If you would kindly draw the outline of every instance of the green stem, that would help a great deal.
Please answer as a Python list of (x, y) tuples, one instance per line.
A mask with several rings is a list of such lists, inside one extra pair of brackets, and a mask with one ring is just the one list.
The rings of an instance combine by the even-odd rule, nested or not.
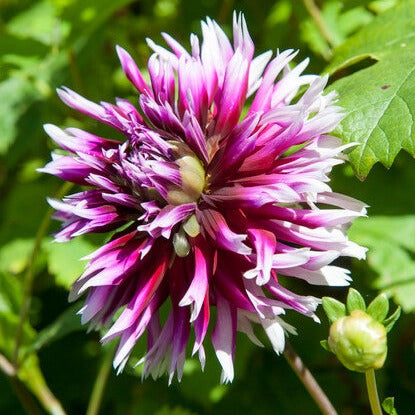
[[(42, 220), (37, 232), (34, 245), (28, 263), (23, 283), (23, 297), (22, 306), (20, 310), (18, 326), (16, 332), (13, 356), (12, 362), (16, 369), (19, 365), (19, 352), (22, 340), (23, 331), (23, 327), (29, 312), (31, 302), (33, 282), (35, 275), (34, 268), (36, 259), (41, 247), (42, 241), (48, 230), (53, 210), (49, 208)], [(72, 183), (65, 183), (57, 192), (57, 198), (62, 198), (69, 190), (73, 186)]]
[(27, 389), (22, 381), (18, 379), (15, 367), (12, 364), (3, 354), (0, 354), (0, 370), (8, 376), (11, 385), (16, 395), (25, 411), (29, 415), (42, 415), (42, 413), (38, 407), (33, 397)]
[(102, 401), (107, 381), (111, 370), (114, 351), (114, 347), (108, 347), (103, 358), (102, 363), (98, 372), (87, 409), (86, 415), (98, 415)]
[(325, 23), (320, 10), (315, 3), (314, 0), (303, 0), (304, 5), (311, 17), (315, 23), (319, 31), (327, 43), (331, 48), (335, 46), (330, 32)]
[(337, 412), (324, 392), (319, 385), (316, 380), (292, 347), (287, 341), (284, 352), (284, 356), (292, 368), (319, 408), (322, 414), (327, 415), (337, 415)]
[(29, 392), (24, 385), (18, 378), (14, 377), (10, 377), (9, 379), (14, 391), (26, 413), (29, 415), (42, 415), (41, 411), (38, 407), (33, 397)]
[(372, 412), (373, 415), (381, 415), (383, 414), (379, 399), (377, 390), (375, 374), (374, 369), (371, 369), (365, 372), (366, 382), (368, 394), (369, 399)]

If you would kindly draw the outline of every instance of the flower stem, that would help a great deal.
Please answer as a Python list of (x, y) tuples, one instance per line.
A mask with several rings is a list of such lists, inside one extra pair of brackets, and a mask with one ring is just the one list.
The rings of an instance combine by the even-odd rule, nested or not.
[(38, 407), (33, 397), (19, 379), (15, 377), (10, 377), (9, 379), (12, 386), (21, 404), (25, 411), (29, 415), (42, 415), (41, 411)]
[(327, 43), (331, 48), (335, 46), (330, 32), (327, 27), (323, 18), (320, 10), (315, 3), (314, 0), (303, 0), (304, 5), (311, 17), (315, 23), (319, 31)]
[[(20, 310), (18, 326), (17, 325), (15, 340), (12, 363), (17, 369), (19, 365), (19, 352), (22, 340), (23, 331), (23, 327), (29, 312), (31, 300), (33, 283), (35, 275), (34, 268), (36, 259), (41, 247), (42, 241), (49, 227), (52, 210), (50, 207), (44, 216), (36, 234), (34, 245), (28, 263), (23, 283), (23, 298), (22, 305)], [(56, 196), (59, 198), (63, 197), (69, 190), (72, 187), (72, 183), (64, 183), (58, 191)]]
[(16, 369), (8, 359), (2, 354), (0, 354), (0, 370), (8, 376), (10, 383), (16, 395), (25, 411), (29, 415), (42, 415), (41, 411), (37, 405), (32, 395), (22, 380), (17, 377)]
[(284, 356), (313, 399), (321, 411), (325, 415), (337, 415), (337, 412), (326, 395), (317, 382), (307, 367), (306, 367), (301, 359), (294, 350), (291, 345), (287, 341), (284, 352)]
[(365, 372), (366, 382), (368, 394), (369, 399), (372, 412), (373, 415), (381, 415), (383, 414), (380, 403), (377, 390), (375, 374), (374, 369), (371, 369)]
[(87, 410), (86, 415), (98, 415), (105, 389), (105, 388), (109, 375), (114, 352), (114, 348), (109, 346), (105, 353), (102, 362), (95, 381), (88, 406)]

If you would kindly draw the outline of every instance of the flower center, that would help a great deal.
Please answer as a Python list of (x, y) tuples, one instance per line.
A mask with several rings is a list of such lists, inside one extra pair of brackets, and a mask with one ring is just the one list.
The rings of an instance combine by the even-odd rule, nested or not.
[(176, 157), (176, 164), (178, 165), (181, 179), (181, 186), (172, 186), (167, 195), (167, 200), (170, 205), (179, 205), (198, 201), (205, 186), (205, 171), (203, 165), (197, 157), (184, 143), (176, 142), (172, 142), (172, 149)]

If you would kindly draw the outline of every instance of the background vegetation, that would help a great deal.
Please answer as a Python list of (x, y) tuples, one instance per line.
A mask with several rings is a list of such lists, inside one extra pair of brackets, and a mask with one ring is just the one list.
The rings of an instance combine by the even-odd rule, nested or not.
[[(370, 248), (367, 262), (346, 263), (351, 267), (355, 286), (369, 299), (383, 289), (405, 312), (390, 337), (387, 365), (378, 373), (380, 396), (395, 396), (399, 414), (413, 414), (415, 390), (415, 208), (414, 182), (415, 178), (415, 130), (413, 126), (415, 107), (415, 6), (414, 0), (328, 0), (324, 1), (276, 0), (247, 1), (239, 0), (0, 0), (0, 369), (0, 414), (82, 414), (95, 415), (101, 403), (100, 414), (125, 415), (317, 414), (318, 410), (284, 360), (269, 349), (259, 349), (242, 337), (238, 339), (236, 359), (236, 379), (232, 385), (219, 385), (219, 366), (211, 352), (203, 375), (196, 361), (188, 360), (182, 383), (167, 387), (167, 379), (140, 381), (140, 369), (129, 365), (118, 378), (111, 368), (112, 344), (101, 348), (98, 333), (87, 333), (75, 313), (81, 304), (67, 305), (67, 289), (85, 266), (79, 259), (100, 244), (102, 236), (81, 239), (65, 244), (51, 244), (50, 234), (58, 225), (51, 222), (45, 197), (69, 192), (69, 188), (54, 178), (36, 173), (35, 169), (44, 165), (53, 146), (41, 127), (46, 121), (62, 126), (79, 126), (107, 137), (115, 132), (66, 108), (57, 98), (54, 88), (64, 84), (93, 100), (113, 101), (115, 96), (125, 97), (136, 103), (137, 97), (121, 71), (114, 48), (117, 43), (132, 53), (141, 68), (145, 68), (150, 52), (145, 43), (146, 36), (161, 43), (160, 31), (166, 31), (187, 45), (190, 32), (200, 33), (200, 20), (207, 16), (214, 18), (229, 32), (234, 8), (244, 12), (258, 52), (299, 47), (298, 61), (307, 56), (311, 58), (308, 73), (331, 73), (330, 85), (340, 93), (340, 103), (349, 113), (338, 132), (345, 140), (363, 143), (350, 154), (351, 163), (337, 168), (332, 183), (334, 189), (364, 200), (371, 206), (368, 219), (357, 221), (350, 230), (351, 239)], [(320, 309), (321, 326), (289, 312), (288, 320), (298, 328), (299, 335), (290, 340), (342, 414), (369, 414), (363, 376), (346, 371), (333, 357), (321, 348), (319, 341), (327, 336), (328, 324)], [(320, 296), (329, 295), (344, 300), (346, 289), (319, 289), (300, 284), (297, 289)]]

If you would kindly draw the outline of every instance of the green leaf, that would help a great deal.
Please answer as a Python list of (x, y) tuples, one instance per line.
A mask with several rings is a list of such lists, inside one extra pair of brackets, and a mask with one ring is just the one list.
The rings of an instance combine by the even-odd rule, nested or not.
[(1, 98), (0, 103), (0, 154), (4, 154), (15, 139), (18, 131), (17, 127), (17, 123), (19, 119), (27, 110), (32, 102), (39, 98), (40, 94), (36, 91), (28, 80), (24, 79), (19, 79), (16, 77), (7, 79), (0, 84), (0, 94)]
[(9, 33), (23, 38), (27, 37), (41, 42), (46, 45), (55, 45), (59, 43), (61, 39), (67, 35), (69, 31), (69, 27), (67, 23), (58, 20), (56, 8), (51, 0), (45, 0), (34, 3), (34, 5), (18, 15), (7, 24), (7, 29)]
[(21, 306), (23, 294), (22, 286), (20, 281), (15, 276), (1, 272), (0, 273), (0, 313), (11, 313), (18, 314)]
[(401, 308), (399, 305), (398, 307), (393, 314), (384, 320), (383, 323), (387, 332), (390, 332), (395, 324), (399, 318), (401, 314)]
[(15, 239), (26, 239), (33, 238), (37, 231), (41, 221), (47, 211), (48, 207), (45, 197), (48, 193), (50, 195), (56, 193), (56, 182), (47, 177), (43, 179), (28, 183), (15, 183), (6, 200), (2, 200), (2, 216), (0, 219), (0, 244), (8, 244)]
[(382, 404), (382, 408), (384, 409), (387, 414), (392, 415), (398, 415), (398, 413), (395, 408), (394, 403), (394, 398), (392, 397), (388, 397), (387, 399), (386, 397)]
[(321, 340), (320, 343), (321, 345), (326, 351), (331, 352), (332, 352), (332, 351), (329, 345), (328, 340)]
[(379, 322), (383, 322), (387, 315), (389, 310), (389, 301), (387, 296), (383, 293), (381, 293), (370, 303), (367, 309), (367, 314), (371, 315), (373, 318)]
[(72, 332), (85, 329), (81, 322), (78, 312), (81, 308), (81, 303), (78, 302), (73, 305), (62, 313), (54, 322), (39, 332), (31, 346), (29, 346), (28, 352), (35, 352)]
[(67, 289), (69, 289), (75, 279), (81, 275), (85, 268), (85, 261), (82, 261), (81, 258), (91, 253), (94, 249), (94, 245), (79, 237), (77, 238), (65, 243), (61, 243), (47, 242), (44, 246), (47, 253), (48, 272), (55, 276), (56, 285), (57, 284)]
[(166, 405), (162, 407), (154, 414), (157, 415), (195, 415), (195, 413), (179, 406), (171, 407)]
[(369, 248), (367, 256), (367, 263), (376, 273), (373, 283), (373, 287), (380, 290), (393, 297), (394, 301), (401, 306), (405, 312), (415, 311), (415, 261), (413, 256), (415, 252), (415, 215), (394, 217), (382, 216), (374, 216), (364, 220), (356, 220), (349, 230), (349, 237), (354, 241)]
[(345, 142), (357, 142), (362, 144), (350, 152), (349, 159), (357, 175), (361, 178), (366, 177), (373, 165), (378, 161), (390, 168), (399, 151), (403, 149), (415, 156), (415, 132), (413, 128), (415, 109), (415, 96), (413, 92), (415, 85), (415, 39), (413, 35), (415, 28), (415, 0), (408, 0), (381, 14), (370, 23), (349, 39), (336, 50), (334, 58), (327, 70), (331, 74), (342, 69), (347, 71), (348, 67), (369, 58), (377, 63), (367, 68), (359, 70), (333, 83), (331, 87), (339, 93), (339, 105), (345, 108), (347, 115), (341, 125), (340, 132)]
[[(19, 321), (19, 316), (10, 312), (0, 312), (0, 351), (10, 358), (13, 356), (15, 341), (16, 332), (18, 327)], [(22, 340), (21, 344), (25, 347), (32, 342), (35, 337), (35, 331), (27, 322), (23, 326), (23, 331)], [(24, 348), (21, 348), (21, 351), (24, 351)]]
[(366, 305), (364, 300), (360, 293), (356, 290), (352, 288), (350, 288), (348, 292), (347, 301), (347, 307), (348, 313), (350, 313), (354, 310), (360, 310), (365, 311), (366, 309)]
[(331, 323), (335, 322), (338, 319), (345, 316), (346, 314), (346, 307), (344, 304), (337, 300), (333, 298), (329, 297), (323, 297), (322, 300), (322, 304), (325, 312), (328, 318)]
[(33, 249), (33, 239), (16, 239), (1, 247), (0, 248), (0, 271), (16, 275), (21, 273), (25, 269), (28, 262), (29, 257)]
[[(321, 17), (330, 36), (332, 46), (338, 46), (344, 42), (349, 35), (365, 24), (369, 23), (373, 19), (373, 15), (363, 7), (356, 7), (344, 11), (345, 6), (345, 2), (339, 0), (337, 1), (327, 1), (322, 3), (321, 12)], [(331, 56), (331, 47), (321, 33), (321, 31), (312, 17), (304, 20), (300, 23), (301, 37), (314, 52), (320, 55), (328, 61)]]

